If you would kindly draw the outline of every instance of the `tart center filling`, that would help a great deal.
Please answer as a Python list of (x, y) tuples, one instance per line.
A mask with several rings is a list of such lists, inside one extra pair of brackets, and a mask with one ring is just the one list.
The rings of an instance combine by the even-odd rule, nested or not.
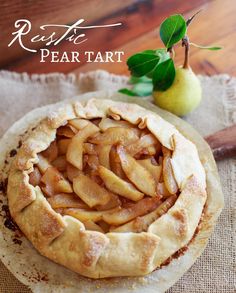
[(45, 151), (38, 154), (39, 162), (34, 166), (34, 170), (29, 176), (29, 182), (34, 186), (39, 186), (53, 209), (63, 215), (69, 215), (81, 221), (86, 229), (106, 233), (111, 231), (118, 232), (146, 232), (151, 223), (164, 214), (173, 206), (179, 194), (179, 190), (172, 170), (171, 161), (172, 152), (163, 146), (147, 128), (141, 129), (126, 121), (107, 118), (88, 120), (76, 118), (68, 121), (67, 125), (57, 128), (56, 138)]

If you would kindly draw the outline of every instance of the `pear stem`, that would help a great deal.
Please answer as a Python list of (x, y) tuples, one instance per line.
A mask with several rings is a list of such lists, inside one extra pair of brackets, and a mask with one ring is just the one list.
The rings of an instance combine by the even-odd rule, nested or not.
[(166, 51), (169, 52), (171, 54), (173, 61), (175, 57), (175, 51), (173, 46), (171, 47)]
[(173, 47), (172, 52), (172, 58), (174, 61), (175, 57), (175, 51)]
[(182, 46), (186, 47), (185, 48), (185, 56), (184, 61), (183, 68), (188, 69), (189, 67), (189, 53), (190, 45), (188, 36), (186, 35), (182, 40)]

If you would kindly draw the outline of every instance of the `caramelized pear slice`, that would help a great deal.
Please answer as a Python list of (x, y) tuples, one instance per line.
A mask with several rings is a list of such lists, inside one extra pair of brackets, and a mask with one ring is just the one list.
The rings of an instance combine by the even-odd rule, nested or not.
[[(154, 156), (156, 154), (156, 150), (155, 146), (150, 146), (144, 149), (143, 150), (143, 154), (145, 155)], [(142, 155), (142, 152), (141, 153)]]
[(47, 162), (52, 162), (54, 160), (58, 157), (58, 148), (57, 143), (58, 142), (54, 141), (50, 144), (50, 146), (44, 151), (40, 153), (49, 161)]
[(126, 121), (115, 120), (108, 118), (104, 118), (106, 117), (102, 118), (98, 126), (99, 126), (99, 127), (103, 132), (107, 130), (109, 128), (113, 127), (117, 127), (130, 128), (135, 127), (132, 124)]
[(51, 167), (51, 164), (49, 162), (43, 155), (39, 154), (38, 153), (38, 158), (39, 160), (37, 164), (37, 166), (41, 173), (44, 174), (49, 167)]
[(173, 194), (177, 193), (178, 189), (178, 186), (176, 181), (174, 175), (171, 162), (171, 151), (168, 149), (164, 147), (162, 147), (163, 156), (163, 177), (164, 183), (169, 193)]
[(95, 231), (99, 232), (104, 233), (103, 229), (101, 227), (91, 220), (86, 220), (88, 221), (84, 221), (83, 223), (85, 227), (86, 230)]
[(69, 125), (73, 126), (75, 129), (80, 130), (87, 126), (90, 122), (88, 120), (77, 118), (73, 119), (68, 121)]
[(68, 179), (72, 182), (73, 182), (73, 179), (82, 173), (82, 171), (78, 169), (69, 163), (67, 163), (67, 167), (66, 170)]
[(52, 196), (59, 193), (72, 193), (73, 191), (71, 186), (68, 180), (67, 181), (64, 177), (56, 168), (52, 167), (48, 167), (46, 171), (42, 177), (41, 180), (45, 185), (45, 187), (42, 187), (43, 192), (45, 192), (48, 196)]
[(103, 205), (107, 204), (111, 197), (109, 192), (104, 188), (99, 185), (90, 178), (84, 174), (80, 174), (80, 175), (73, 179), (73, 187), (74, 191), (89, 207), (93, 207), (97, 205)]
[(171, 159), (167, 157), (164, 157), (163, 164), (163, 177), (165, 185), (168, 190), (171, 194), (173, 194), (177, 193), (178, 189), (178, 186), (175, 179), (173, 172), (171, 163)]
[(159, 182), (158, 185), (157, 190), (158, 188), (158, 193), (162, 195), (164, 197), (168, 197), (172, 195), (168, 190), (165, 185), (164, 182)]
[(111, 149), (110, 154), (110, 163), (111, 171), (112, 171), (119, 177), (123, 179), (125, 179), (127, 178), (121, 166), (121, 164), (119, 156), (117, 152), (117, 149), (114, 145)]
[(142, 150), (151, 146), (153, 146), (159, 143), (157, 139), (152, 134), (148, 134), (143, 136), (135, 142), (131, 144), (129, 144), (126, 148), (126, 149), (131, 156), (133, 156), (142, 151)]
[(48, 202), (49, 202), (53, 209), (62, 208), (78, 208), (85, 209), (89, 208), (77, 195), (73, 194), (72, 194), (60, 193), (62, 194), (57, 194), (49, 198), (48, 197)]
[(86, 163), (87, 163), (91, 170), (97, 170), (97, 169), (99, 165), (99, 160), (97, 156), (98, 155), (87, 155), (85, 160), (85, 157), (84, 159)]
[(33, 173), (32, 171), (29, 175), (29, 183), (34, 186), (38, 186), (40, 183), (42, 175), (41, 174), (38, 168), (36, 167), (34, 167)]
[(71, 139), (65, 138), (66, 139), (62, 139), (58, 140), (58, 154), (61, 155), (65, 155), (67, 151), (69, 143), (71, 142)]
[(67, 161), (80, 170), (82, 170), (83, 166), (83, 144), (88, 138), (89, 137), (93, 135), (99, 131), (99, 128), (92, 123), (90, 121), (89, 124), (81, 130), (72, 138), (71, 142), (68, 147), (67, 153), (66, 155)]
[(99, 174), (108, 189), (113, 192), (117, 194), (132, 200), (137, 201), (143, 198), (144, 194), (139, 191), (131, 184), (125, 181), (120, 178), (114, 173), (106, 168), (102, 166), (99, 166), (98, 169)]
[(67, 163), (66, 158), (65, 156), (60, 156), (56, 158), (52, 163), (52, 164), (57, 170), (61, 172), (65, 171), (67, 167)]
[(110, 228), (110, 225), (105, 222), (106, 221), (101, 220), (96, 223), (101, 227), (104, 232), (104, 233), (108, 233)]
[(97, 146), (96, 150), (97, 149), (99, 161), (100, 165), (101, 165), (107, 168), (108, 169), (110, 169), (110, 153), (112, 146), (113, 145), (97, 145)]
[(68, 124), (67, 125), (59, 127), (57, 130), (57, 135), (59, 136), (63, 136), (69, 138), (71, 138), (78, 132), (77, 129), (72, 126)]
[(102, 220), (103, 215), (104, 215), (107, 213), (111, 213), (116, 211), (117, 209), (117, 208), (105, 211), (98, 211), (81, 209), (73, 208), (63, 209), (63, 214), (69, 215), (76, 218), (81, 221), (84, 222), (90, 220), (94, 222), (96, 222)]
[(159, 182), (162, 171), (162, 166), (158, 165), (154, 165), (152, 162), (153, 158), (147, 158), (149, 159), (138, 160), (139, 165), (140, 164), (149, 171), (152, 175), (156, 182), (157, 183)]
[(177, 195), (173, 195), (167, 199), (162, 203), (153, 211), (152, 212), (145, 215), (137, 218), (121, 226), (109, 229), (111, 230), (109, 231), (116, 232), (132, 232), (139, 233), (143, 231), (147, 231), (148, 227), (157, 219), (167, 212), (174, 204), (177, 198)]
[(128, 208), (123, 208), (117, 211), (111, 213), (107, 213), (102, 216), (103, 220), (109, 224), (117, 226), (125, 223), (132, 220), (137, 217), (148, 213), (154, 210), (161, 202), (159, 197), (153, 197), (151, 198), (144, 198), (139, 201)]
[(155, 180), (150, 172), (141, 165), (130, 155), (126, 151), (123, 146), (118, 146), (117, 149), (118, 154), (120, 159), (122, 168), (129, 179), (137, 188), (145, 194), (151, 196), (156, 196), (157, 192), (156, 188), (156, 184)]
[(83, 146), (83, 150), (84, 154), (95, 155), (97, 154), (96, 147), (94, 144), (88, 143), (84, 143)]
[(136, 133), (133, 129), (131, 129), (120, 127), (111, 127), (113, 128), (108, 128), (104, 133), (100, 133), (94, 136), (89, 140), (91, 143), (98, 144), (104, 144), (102, 145), (108, 144), (112, 145), (117, 144), (119, 143), (123, 145), (127, 145), (137, 140), (138, 138), (137, 134)]
[(110, 199), (107, 204), (103, 205), (98, 205), (94, 208), (96, 208), (96, 210), (103, 211), (108, 210), (113, 208), (118, 207), (121, 205), (121, 200), (120, 202), (119, 196), (116, 195), (112, 193), (110, 193)]

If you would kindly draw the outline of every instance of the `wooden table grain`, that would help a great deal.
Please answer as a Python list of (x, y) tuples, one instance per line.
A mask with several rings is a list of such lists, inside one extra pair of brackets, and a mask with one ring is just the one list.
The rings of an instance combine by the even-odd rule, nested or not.
[[(31, 18), (34, 31), (40, 24), (51, 23), (72, 23), (78, 18), (84, 17), (93, 24), (98, 24), (122, 22), (122, 27), (105, 30), (90, 31), (88, 41), (78, 47), (67, 42), (63, 42), (57, 46), (57, 50), (69, 52), (76, 50), (83, 51), (87, 50), (102, 51), (124, 51), (123, 63), (85, 63), (85, 59), (78, 63), (40, 63), (40, 53), (28, 54), (15, 44), (13, 48), (8, 48), (4, 53), (4, 46), (0, 46), (0, 68), (19, 72), (38, 73), (62, 72), (66, 73), (73, 72), (77, 74), (91, 70), (102, 69), (118, 74), (129, 74), (125, 61), (133, 53), (147, 49), (155, 49), (163, 46), (159, 37), (158, 27), (163, 19), (171, 14), (182, 13), (187, 18), (197, 11), (202, 10), (193, 22), (189, 28), (189, 36), (191, 41), (202, 45), (214, 44), (223, 46), (223, 50), (217, 51), (211, 51), (194, 48), (191, 49), (190, 60), (190, 65), (196, 73), (210, 75), (222, 73), (227, 73), (231, 75), (236, 75), (235, 57), (236, 21), (236, 0), (197, 0), (191, 1), (161, 0), (134, 0), (124, 1), (90, 0), (85, 1), (79, 0), (70, 1), (70, 5), (63, 7), (62, 0), (48, 2), (40, 0), (30, 6), (23, 0), (25, 15), (34, 12)], [(12, 11), (15, 1), (8, 1), (3, 10), (0, 11), (0, 29), (5, 32), (3, 36), (5, 42), (9, 41), (9, 37), (13, 24), (13, 20), (23, 14), (18, 12), (16, 16), (12, 17)], [(183, 48), (177, 47), (175, 61), (180, 66), (183, 62)], [(7, 22), (7, 29), (3, 29)], [(57, 10), (52, 9), (56, 6)]]

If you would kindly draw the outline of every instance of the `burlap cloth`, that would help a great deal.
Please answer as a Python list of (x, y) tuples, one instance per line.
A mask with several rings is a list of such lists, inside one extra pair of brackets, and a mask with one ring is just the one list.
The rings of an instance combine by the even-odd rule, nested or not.
[[(170, 293), (196, 293), (202, 292), (227, 293), (236, 292), (236, 250), (235, 244), (236, 212), (235, 214), (236, 202), (236, 159), (229, 159), (217, 163), (223, 187), (225, 199), (225, 207), (219, 219), (214, 232), (204, 253), (191, 268), (172, 288), (167, 291)], [(18, 74), (2, 71), (0, 74), (0, 137), (11, 124), (33, 108), (66, 99), (83, 92), (107, 89), (117, 89), (125, 86), (127, 82), (127, 77), (115, 76), (103, 71), (98, 71), (82, 74), (78, 77), (72, 74), (68, 75), (59, 74), (41, 75), (42, 76), (34, 75), (30, 77), (26, 74)], [(199, 108), (193, 113), (189, 115), (186, 119), (191, 124), (204, 136), (205, 136), (225, 127), (236, 123), (236, 78), (231, 78), (226, 75), (218, 75), (211, 77), (199, 76), (203, 87), (203, 100)], [(24, 293), (30, 291), (27, 287), (23, 285), (0, 263), (0, 293)]]

